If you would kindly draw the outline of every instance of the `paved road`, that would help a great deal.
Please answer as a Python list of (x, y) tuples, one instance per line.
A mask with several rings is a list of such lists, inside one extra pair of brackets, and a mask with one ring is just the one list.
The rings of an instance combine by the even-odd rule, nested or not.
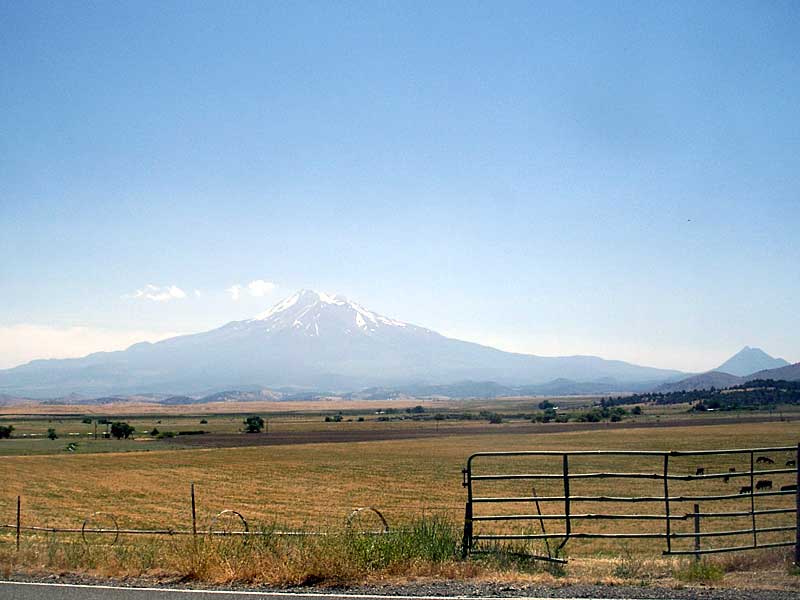
[[(455, 594), (469, 593), (456, 582), (438, 588), (435, 596), (417, 592), (412, 595), (402, 595), (405, 590), (397, 589), (399, 593), (390, 595), (367, 593), (300, 593), (276, 591), (238, 591), (171, 589), (144, 587), (120, 587), (112, 585), (48, 583), (0, 581), (0, 600), (246, 600), (250, 598), (268, 600), (504, 600), (497, 596), (460, 596)], [(598, 586), (567, 586), (562, 588), (519, 590), (500, 594), (507, 600), (592, 600), (609, 599), (690, 600), (800, 600), (800, 594), (790, 591), (693, 588), (671, 589), (654, 587)], [(453, 595), (445, 595), (452, 591)]]
[[(452, 600), (459, 597), (419, 596), (385, 596), (387, 595), (302, 593), (201, 590), (171, 590), (156, 588), (129, 588), (109, 586), (39, 583), (5, 582), (0, 581), (0, 599), (5, 600), (244, 600), (248, 598), (275, 600)], [(499, 600), (496, 598), (472, 598), (468, 600)], [(528, 598), (525, 600), (552, 600), (548, 598)]]

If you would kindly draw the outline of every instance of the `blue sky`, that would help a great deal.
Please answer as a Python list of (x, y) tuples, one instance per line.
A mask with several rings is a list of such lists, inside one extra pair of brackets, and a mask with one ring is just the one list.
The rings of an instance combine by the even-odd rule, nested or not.
[[(699, 371), (714, 367), (746, 343), (798, 362), (800, 267), (800, 5), (793, 2), (532, 2), (84, 3), (2, 3), (0, 11), (0, 369), (40, 356), (65, 356), (208, 328), (253, 315), (301, 287), (345, 294), (373, 310), (462, 338), (541, 355), (593, 354), (645, 364)], [(229, 290), (244, 285), (236, 301)]]

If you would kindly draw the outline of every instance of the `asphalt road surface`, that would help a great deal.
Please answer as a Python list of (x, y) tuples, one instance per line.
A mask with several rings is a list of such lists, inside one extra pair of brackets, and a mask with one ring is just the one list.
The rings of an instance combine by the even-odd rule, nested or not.
[[(410, 595), (350, 593), (299, 593), (276, 591), (235, 591), (155, 588), (149, 587), (122, 587), (106, 585), (0, 581), (0, 600), (242, 600), (260, 598), (266, 600), (449, 600), (470, 598), (468, 600), (499, 600), (497, 596), (486, 597), (457, 595)], [(754, 599), (787, 600), (800, 598), (796, 592), (746, 590), (734, 590), (690, 589), (670, 590), (662, 588), (640, 588), (626, 592), (624, 587), (590, 586), (583, 590), (553, 589), (553, 596), (546, 594), (530, 594), (521, 589), (515, 594), (502, 594), (506, 598), (513, 598), (529, 600), (600, 600), (609, 598), (675, 600), (699, 599), (708, 600), (747, 600)]]

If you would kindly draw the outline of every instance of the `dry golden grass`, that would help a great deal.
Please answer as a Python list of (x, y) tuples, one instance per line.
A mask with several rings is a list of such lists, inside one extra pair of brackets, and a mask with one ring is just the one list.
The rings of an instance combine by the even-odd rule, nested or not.
[[(16, 494), (23, 497), (23, 524), (79, 527), (86, 515), (101, 509), (116, 515), (121, 527), (190, 527), (189, 483), (197, 483), (198, 526), (202, 530), (223, 508), (242, 511), (253, 529), (276, 526), (341, 531), (345, 516), (356, 506), (373, 506), (383, 511), (392, 527), (403, 526), (426, 514), (439, 516), (457, 528), (462, 524), (465, 497), (460, 472), (469, 453), (488, 450), (570, 450), (591, 449), (668, 450), (796, 445), (800, 432), (796, 423), (765, 423), (643, 429), (606, 430), (602, 424), (594, 431), (550, 434), (457, 436), (396, 441), (108, 454), (4, 457), (0, 463), (0, 522), (13, 523)], [(81, 547), (80, 541), (31, 541), (25, 553), (15, 557), (6, 534), (0, 557), (1, 568), (16, 569), (38, 564), (102, 574), (147, 573), (158, 567), (212, 581), (259, 581), (298, 583), (306, 577), (332, 581), (338, 568), (342, 580), (357, 580), (365, 570), (345, 557), (340, 564), (299, 560), (313, 556), (314, 543), (324, 547), (325, 541), (309, 541), (307, 546), (286, 546), (279, 554), (239, 555), (227, 562), (210, 553), (204, 566), (181, 564), (167, 557), (169, 548), (178, 548), (191, 540), (146, 540), (128, 538), (103, 561)], [(660, 558), (663, 540), (629, 542), (573, 540), (566, 546), (571, 559), (567, 578), (600, 581), (671, 579), (676, 562)], [(371, 577), (432, 576), (500, 577), (502, 573), (520, 573), (519, 566), (444, 560), (437, 562), (403, 558), (368, 571)], [(574, 482), (572, 493), (660, 495), (660, 482), (627, 480)], [(675, 465), (676, 472), (692, 473), (700, 464), (710, 471), (734, 465), (729, 458), (705, 459), (692, 458)], [(608, 459), (592, 458), (574, 462), (570, 472), (609, 470)], [(614, 529), (662, 531), (662, 522), (627, 522)], [(659, 513), (664, 504), (614, 506), (614, 510)], [(616, 466), (616, 470), (659, 472), (660, 462)], [(560, 482), (536, 484), (538, 495), (560, 495)], [(604, 512), (612, 508), (595, 502), (573, 507), (573, 512)], [(648, 562), (647, 574), (625, 562), (625, 551)], [(693, 493), (717, 492), (721, 483), (694, 482)], [(611, 524), (580, 522), (582, 531), (610, 531)], [(530, 495), (529, 481), (518, 488), (500, 486), (496, 491)], [(719, 503), (713, 508), (742, 510), (741, 499)], [(553, 461), (530, 466), (560, 473), (560, 465)], [(548, 578), (552, 575), (538, 567), (523, 577)], [(690, 531), (691, 521), (676, 523), (678, 531)], [(751, 567), (742, 562), (726, 580)], [(560, 512), (564, 505), (543, 506), (544, 512)], [(674, 506), (674, 512), (691, 512), (691, 504)], [(783, 575), (773, 575), (767, 580), (780, 587)], [(771, 507), (778, 499), (760, 501), (759, 507)], [(485, 472), (509, 467), (486, 464)], [(771, 524), (776, 517), (763, 517), (758, 523)], [(746, 519), (731, 526), (746, 528), (750, 522)], [(729, 485), (733, 493), (739, 489), (735, 479)], [(122, 548), (139, 548), (127, 556)], [(279, 571), (278, 563), (295, 566)], [(542, 550), (541, 544), (530, 544), (529, 549)], [(786, 568), (777, 564), (777, 572), (785, 574)], [(527, 528), (538, 533), (538, 522)], [(553, 521), (551, 531), (559, 529), (560, 523)], [(530, 502), (519, 510), (531, 512)]]

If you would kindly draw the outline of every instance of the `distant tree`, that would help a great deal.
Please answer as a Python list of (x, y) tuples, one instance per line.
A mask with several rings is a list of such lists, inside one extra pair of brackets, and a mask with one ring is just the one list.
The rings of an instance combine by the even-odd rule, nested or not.
[(158, 428), (154, 427), (150, 432), (149, 436), (150, 435), (154, 437), (159, 435), (160, 432), (159, 432)]
[(490, 415), (488, 420), (490, 424), (499, 424), (503, 422), (503, 420), (501, 415), (496, 413), (494, 413)]
[(544, 400), (538, 404), (538, 408), (542, 410), (545, 410), (550, 409), (555, 407), (555, 405), (549, 401), (548, 400)]
[(243, 422), (245, 426), (245, 433), (260, 433), (263, 429), (265, 424), (263, 419), (259, 416), (248, 416)]
[(636, 415), (640, 415), (642, 414), (642, 410), (641, 406), (635, 406), (631, 411), (632, 414)]
[(136, 429), (125, 422), (121, 422), (117, 421), (112, 423), (110, 427), (110, 432), (111, 436), (117, 439), (129, 439)]
[(554, 408), (551, 407), (544, 410), (543, 422), (547, 423), (548, 422), (553, 421), (557, 418), (557, 414)]
[(7, 426), (0, 426), (0, 439), (7, 439), (11, 437), (11, 433), (12, 433), (14, 429), (13, 425), (9, 425)]
[(86, 417), (82, 419), (82, 423), (87, 424), (91, 424), (92, 422), (92, 418), (88, 417)]
[(47, 436), (49, 440), (54, 440), (58, 438), (58, 436), (54, 428), (49, 428), (47, 432)]
[(206, 419), (201, 419), (200, 422), (200, 424), (207, 424), (208, 422), (208, 420)]

